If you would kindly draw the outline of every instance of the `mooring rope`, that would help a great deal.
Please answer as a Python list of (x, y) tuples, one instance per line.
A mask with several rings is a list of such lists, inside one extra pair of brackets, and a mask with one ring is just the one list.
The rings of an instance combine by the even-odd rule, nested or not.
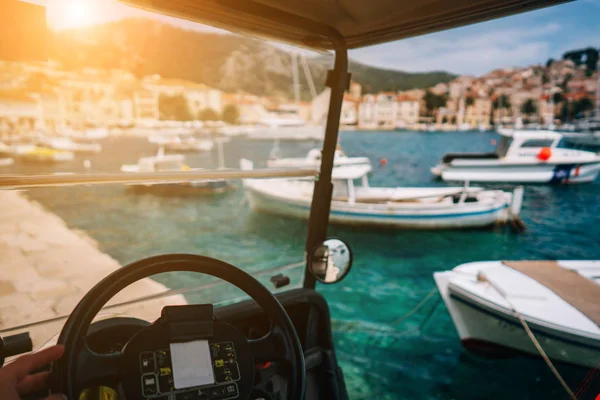
[(542, 357), (550, 369), (564, 389), (569, 395), (572, 400), (577, 400), (577, 398), (566, 382), (562, 377), (550, 359), (545, 352), (520, 312), (516, 308), (508, 298), (505, 292), (494, 284), (483, 272), (479, 272), (477, 276), (477, 281), (485, 281), (501, 295), (506, 301), (513, 312), (517, 317), (525, 330), (527, 334)]

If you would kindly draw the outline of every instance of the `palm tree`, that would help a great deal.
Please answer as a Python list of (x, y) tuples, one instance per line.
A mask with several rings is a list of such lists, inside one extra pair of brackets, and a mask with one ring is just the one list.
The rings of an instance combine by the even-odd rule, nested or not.
[(528, 120), (531, 115), (531, 114), (535, 114), (537, 111), (537, 106), (535, 102), (532, 98), (528, 98), (521, 106), (521, 112), (526, 115), (526, 116)]

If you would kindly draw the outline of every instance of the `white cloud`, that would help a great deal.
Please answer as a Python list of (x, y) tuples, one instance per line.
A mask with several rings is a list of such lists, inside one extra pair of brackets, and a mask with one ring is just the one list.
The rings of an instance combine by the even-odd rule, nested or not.
[(560, 32), (561, 28), (556, 22), (529, 28), (523, 27), (485, 30), (480, 26), (458, 29), (353, 51), (350, 56), (358, 61), (377, 66), (412, 71), (444, 70), (465, 74), (480, 74), (496, 68), (544, 62), (550, 50), (549, 36)]

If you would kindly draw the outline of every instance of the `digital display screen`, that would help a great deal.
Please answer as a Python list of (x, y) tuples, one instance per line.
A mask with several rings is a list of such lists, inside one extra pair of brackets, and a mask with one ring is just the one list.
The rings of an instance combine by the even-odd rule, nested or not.
[(209, 342), (205, 340), (199, 340), (183, 343), (174, 343), (170, 344), (170, 348), (174, 382), (175, 389), (181, 389), (205, 385), (214, 384), (215, 382), (209, 346)]

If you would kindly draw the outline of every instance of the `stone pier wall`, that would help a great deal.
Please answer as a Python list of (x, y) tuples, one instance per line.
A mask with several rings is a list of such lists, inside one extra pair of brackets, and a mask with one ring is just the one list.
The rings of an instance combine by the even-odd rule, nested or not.
[[(25, 198), (23, 194), (13, 191), (0, 191), (0, 330), (20, 325), (68, 314), (87, 291), (103, 278), (121, 266), (117, 261), (100, 251), (93, 240), (84, 233), (69, 229), (63, 220), (43, 208), (40, 204)], [(183, 296), (173, 296), (166, 298), (116, 308), (110, 313), (124, 313), (149, 320), (153, 320), (160, 316), (160, 311), (165, 304), (185, 304)], [(150, 279), (146, 279), (131, 286), (111, 300), (110, 304), (164, 291), (164, 286)], [(31, 333), (35, 346), (42, 345), (61, 329), (65, 320), (25, 329)], [(0, 334), (11, 334), (20, 331)]]

